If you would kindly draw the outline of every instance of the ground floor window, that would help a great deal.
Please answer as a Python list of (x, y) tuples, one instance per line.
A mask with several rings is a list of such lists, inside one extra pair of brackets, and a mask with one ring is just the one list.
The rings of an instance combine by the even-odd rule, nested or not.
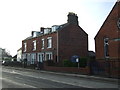
[(46, 55), (46, 60), (52, 60), (53, 59), (53, 55), (52, 52), (48, 52), (44, 55)]
[(23, 61), (25, 59), (27, 59), (27, 55), (25, 54), (23, 54), (22, 57)]
[(33, 53), (23, 54), (22, 57), (23, 61), (25, 58), (27, 61), (27, 65), (34, 64), (35, 64), (36, 60), (37, 62), (41, 62), (49, 60), (53, 60), (53, 53), (51, 52), (43, 52), (45, 53), (42, 52), (40, 53), (35, 54), (37, 53)]
[(36, 60), (36, 54), (31, 54), (31, 64), (35, 64), (34, 63)]
[(31, 59), (31, 55), (29, 54), (27, 54), (27, 65), (30, 65)]
[(38, 62), (43, 62), (44, 60), (44, 53), (38, 53)]

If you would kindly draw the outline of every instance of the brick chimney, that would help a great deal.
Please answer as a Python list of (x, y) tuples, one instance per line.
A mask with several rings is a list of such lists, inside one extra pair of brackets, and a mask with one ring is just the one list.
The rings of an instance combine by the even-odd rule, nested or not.
[(44, 34), (44, 27), (41, 27), (40, 30), (41, 33)]
[(68, 23), (78, 25), (78, 18), (77, 14), (73, 13), (74, 12), (69, 12), (68, 17), (68, 21), (67, 19)]

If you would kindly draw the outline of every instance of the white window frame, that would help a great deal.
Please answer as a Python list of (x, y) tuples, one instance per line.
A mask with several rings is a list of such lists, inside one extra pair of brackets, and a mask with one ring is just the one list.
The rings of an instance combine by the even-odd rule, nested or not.
[(30, 65), (31, 59), (31, 54), (29, 52), (27, 55), (27, 64)]
[(34, 40), (33, 43), (33, 51), (37, 50), (36, 49), (36, 40)]
[(51, 52), (46, 52), (45, 55), (45, 59), (47, 62), (47, 55), (49, 55), (48, 61), (49, 60), (53, 60), (53, 53)]
[(31, 64), (35, 64), (36, 58), (36, 54), (34, 53), (32, 54), (31, 55)]
[(44, 49), (45, 43), (45, 39), (42, 39), (42, 49)]
[(44, 55), (44, 53), (38, 53), (38, 60), (36, 61), (41, 62), (43, 62), (45, 60)]
[(23, 60), (27, 58), (27, 54), (22, 54), (22, 58)]
[(109, 38), (104, 38), (104, 54), (105, 58), (109, 58)]
[(52, 48), (52, 37), (48, 37), (47, 40), (47, 48)]
[(24, 52), (28, 51), (27, 50), (27, 43), (24, 43)]
[(46, 27), (44, 30), (44, 34), (48, 34), (49, 32), (49, 31)]

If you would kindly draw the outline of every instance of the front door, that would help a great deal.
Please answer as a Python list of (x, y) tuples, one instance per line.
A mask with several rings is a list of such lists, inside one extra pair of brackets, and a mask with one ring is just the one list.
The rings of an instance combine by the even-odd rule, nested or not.
[(42, 63), (44, 59), (44, 53), (39, 53), (38, 56), (38, 62), (41, 62)]
[(44, 57), (44, 53), (38, 53), (38, 66), (37, 64), (38, 69), (43, 69), (43, 65)]

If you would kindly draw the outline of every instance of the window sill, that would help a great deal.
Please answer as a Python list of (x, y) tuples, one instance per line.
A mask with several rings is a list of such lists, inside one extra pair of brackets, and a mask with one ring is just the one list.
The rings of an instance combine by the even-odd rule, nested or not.
[(47, 49), (53, 48), (51, 47), (47, 47)]
[(35, 51), (36, 51), (36, 49), (32, 50)]

